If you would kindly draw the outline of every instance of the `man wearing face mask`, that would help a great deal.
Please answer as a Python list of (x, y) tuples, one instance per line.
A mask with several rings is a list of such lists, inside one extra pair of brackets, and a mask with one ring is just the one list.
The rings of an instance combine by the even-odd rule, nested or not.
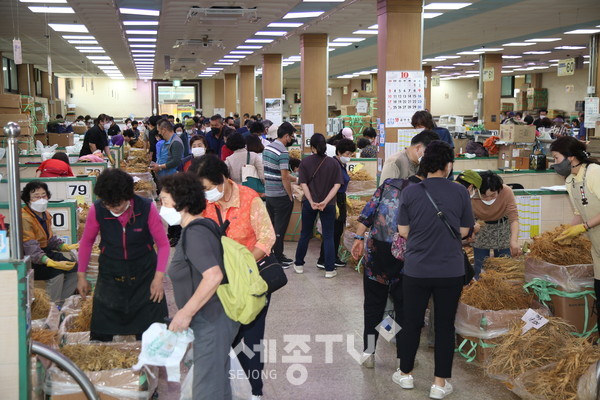
[(424, 130), (412, 138), (410, 146), (391, 156), (384, 164), (380, 178), (380, 182), (384, 182), (388, 178), (396, 179), (405, 179), (416, 174), (418, 169), (419, 161), (423, 155), (426, 147), (434, 140), (439, 140), (438, 134), (429, 130)]
[(79, 155), (80, 157), (94, 153), (97, 150), (104, 151), (111, 164), (115, 164), (108, 145), (108, 138), (106, 132), (111, 127), (110, 117), (105, 114), (100, 114), (94, 121), (94, 126), (89, 129), (85, 134), (82, 148)]
[(175, 134), (173, 125), (167, 119), (163, 119), (157, 122), (157, 129), (159, 134), (161, 135), (165, 142), (161, 147), (156, 163), (151, 163), (149, 168), (153, 171), (160, 177), (170, 175), (177, 172), (177, 168), (181, 163), (184, 147), (182, 140), (177, 134)]
[(268, 145), (263, 152), (263, 161), (265, 181), (266, 206), (276, 234), (276, 240), (272, 250), (279, 263), (286, 269), (294, 262), (284, 254), (284, 238), (291, 215), (293, 207), (293, 200), (290, 180), (289, 161), (289, 154), (286, 148), (294, 142), (294, 133), (296, 130), (293, 125), (288, 122), (283, 122), (277, 130), (277, 139)]
[(157, 124), (161, 117), (155, 116), (151, 116), (148, 120), (148, 129), (149, 127), (148, 136), (148, 141), (149, 145), (148, 152), (148, 157), (150, 161), (155, 162), (157, 159), (157, 148), (156, 150), (157, 141), (156, 137), (158, 133), (157, 128)]
[(191, 153), (190, 154), (189, 141), (191, 136), (189, 135), (187, 130), (185, 130), (184, 126), (179, 123), (174, 126), (174, 128), (175, 134), (181, 139), (184, 147), (183, 152), (183, 157), (188, 157)]
[(46, 282), (46, 290), (51, 300), (59, 305), (68, 297), (73, 294), (77, 286), (76, 263), (67, 259), (61, 252), (78, 249), (79, 244), (68, 245), (52, 233), (52, 217), (47, 210), (48, 201), (51, 195), (46, 184), (40, 181), (32, 181), (27, 184), (22, 191), (21, 198), (26, 205), (22, 209), (23, 243), (24, 254), (31, 257), (35, 280), (42, 280)]
[(224, 126), (222, 117), (218, 113), (210, 118), (210, 131), (205, 135), (208, 145), (208, 151), (221, 157), (221, 150), (225, 143), (224, 137), (229, 134), (234, 132), (230, 127)]
[(480, 226), (479, 232), (475, 236), (473, 246), (475, 263), (474, 261), (475, 278), (478, 279), (485, 259), (489, 257), (492, 250), (494, 257), (507, 256), (516, 257), (522, 253), (518, 243), (519, 224), (516, 200), (511, 188), (503, 183), (502, 179), (496, 174), (490, 171), (480, 172), (481, 184), (477, 195), (472, 197), (471, 201), (474, 215)]
[[(98, 234), (100, 234), (100, 251), (97, 283), (94, 293), (90, 340), (111, 341), (114, 335), (135, 335), (139, 341), (142, 334), (153, 322), (164, 322), (164, 318), (168, 315), (163, 286), (163, 280), (169, 256), (169, 243), (159, 214), (153, 201), (134, 195), (133, 178), (121, 169), (105, 169), (98, 178), (94, 190), (98, 199), (90, 208), (81, 240), (77, 288), (84, 299), (89, 291), (86, 275), (92, 248)], [(158, 249), (158, 255), (154, 249), (155, 243)]]

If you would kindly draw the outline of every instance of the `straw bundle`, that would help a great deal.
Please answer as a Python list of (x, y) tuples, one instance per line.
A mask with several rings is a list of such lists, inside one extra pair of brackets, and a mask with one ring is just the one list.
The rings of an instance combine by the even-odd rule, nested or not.
[(70, 332), (86, 332), (90, 331), (93, 303), (93, 297), (90, 293), (82, 303), (81, 310), (77, 316), (74, 320), (73, 324), (67, 329)]
[(533, 295), (528, 294), (517, 284), (506, 279), (505, 275), (495, 271), (486, 271), (481, 274), (480, 279), (469, 284), (463, 291), (461, 297), (461, 302), (481, 310), (489, 310), (493, 311), (508, 310), (517, 310), (526, 309), (530, 307)]
[(292, 158), (301, 159), (301, 150), (297, 148), (295, 148), (289, 150), (289, 157)]
[(31, 331), (31, 340), (52, 347), (58, 347), (58, 335), (56, 331), (52, 331), (47, 329), (35, 329)]
[(574, 239), (570, 245), (560, 245), (553, 242), (568, 226), (562, 225), (552, 231), (548, 231), (533, 239), (533, 243), (530, 247), (531, 251), (531, 256), (556, 265), (564, 265), (589, 264), (593, 263), (591, 255), (591, 243), (583, 234)]
[(356, 216), (360, 215), (363, 209), (367, 202), (359, 199), (349, 199), (351, 198), (347, 199), (347, 214), (350, 216)]
[(130, 369), (138, 360), (139, 350), (135, 349), (131, 349), (115, 346), (88, 344), (75, 344), (62, 347), (61, 352), (72, 361), (80, 368), (85, 371), (97, 371), (117, 369)]
[(519, 280), (524, 281), (525, 266), (523, 257), (514, 258), (506, 257), (494, 257), (496, 258), (489, 257), (484, 262), (484, 268), (486, 272), (494, 271), (502, 275), (505, 279), (514, 280)]
[(488, 375), (513, 379), (525, 372), (561, 360), (565, 353), (563, 349), (573, 348), (578, 342), (570, 333), (575, 329), (561, 318), (548, 317), (549, 322), (539, 329), (531, 329), (523, 335), (521, 328), (525, 325), (521, 322), (514, 325), (508, 333), (502, 337), (504, 339), (493, 349), (490, 361), (485, 368)]
[(34, 320), (46, 318), (49, 314), (51, 305), (50, 301), (50, 297), (44, 289), (36, 288), (34, 290), (34, 300), (31, 305), (31, 319)]
[(374, 178), (370, 176), (370, 174), (362, 169), (360, 170), (355, 172), (350, 170), (349, 175), (350, 179), (356, 181), (369, 181), (374, 180)]
[(134, 183), (134, 190), (135, 192), (142, 191), (154, 191), (156, 188), (154, 182), (146, 181), (139, 181)]

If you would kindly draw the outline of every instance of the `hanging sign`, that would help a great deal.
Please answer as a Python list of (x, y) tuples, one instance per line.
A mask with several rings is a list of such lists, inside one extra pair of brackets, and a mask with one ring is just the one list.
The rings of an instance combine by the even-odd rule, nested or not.
[(569, 58), (567, 59), (563, 59), (558, 61), (557, 72), (557, 76), (565, 76), (574, 75), (575, 67), (575, 59), (573, 58)]
[(21, 43), (20, 39), (13, 39), (13, 48), (14, 62), (17, 66), (18, 65), (22, 64), (22, 50)]
[(483, 81), (486, 82), (490, 82), (494, 81), (495, 77), (495, 71), (494, 67), (488, 67), (483, 69)]
[(281, 125), (282, 121), (282, 98), (265, 98), (264, 103), (265, 101), (265, 119), (272, 121), (274, 125)]

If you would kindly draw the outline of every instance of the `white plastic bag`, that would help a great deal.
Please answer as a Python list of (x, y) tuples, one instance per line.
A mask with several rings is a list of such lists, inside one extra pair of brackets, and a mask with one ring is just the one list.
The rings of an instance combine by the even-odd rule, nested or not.
[(139, 370), (144, 365), (165, 366), (167, 374), (168, 381), (176, 382), (180, 382), (180, 364), (190, 343), (194, 340), (194, 336), (193, 331), (189, 328), (183, 332), (173, 332), (168, 330), (166, 324), (160, 323), (154, 323), (142, 334), (142, 349), (138, 359), (138, 363), (133, 366), (133, 370)]
[[(44, 146), (42, 142), (38, 140), (36, 142), (36, 153), (42, 154), (42, 156), (43, 160), (51, 158), (54, 154), (58, 146), (57, 144), (50, 146)], [(45, 155), (47, 158), (43, 159)]]

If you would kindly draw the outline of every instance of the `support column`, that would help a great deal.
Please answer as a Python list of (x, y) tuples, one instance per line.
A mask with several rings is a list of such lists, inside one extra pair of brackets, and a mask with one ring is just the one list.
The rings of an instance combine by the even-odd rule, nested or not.
[[(0, 74), (0, 94), (3, 94), (4, 92), (4, 73)], [(2, 60), (2, 52), (0, 52), (0, 60)]]
[(493, 81), (483, 81), (483, 113), (484, 125), (486, 130), (499, 130), (500, 123), (501, 99), (501, 73), (503, 61), (502, 60), (502, 54), (483, 54), (483, 67), (484, 71), (488, 68), (494, 68)]
[(36, 94), (35, 85), (34, 64), (21, 64), (17, 66), (18, 87), (20, 95), (35, 96)]
[(225, 92), (224, 79), (215, 79), (214, 88), (214, 108), (217, 109), (224, 109), (225, 107)]
[(52, 85), (49, 81), (48, 73), (43, 71), (42, 70), (41, 75), (42, 97), (49, 99), (47, 100), (53, 100)]
[(543, 74), (541, 73), (535, 73), (537, 74), (532, 74), (532, 76), (531, 87), (535, 89), (541, 89), (543, 84)]
[(320, 133), (327, 136), (328, 98), (327, 94), (328, 82), (328, 34), (302, 34), (300, 38), (301, 54), (301, 120), (302, 124), (314, 124), (314, 133)]
[(239, 86), (240, 106), (240, 110), (241, 114), (248, 113), (251, 115), (255, 114), (256, 81), (255, 76), (255, 65), (242, 65), (240, 68), (240, 82)]
[(423, 66), (423, 69), (425, 77), (425, 108), (432, 114), (433, 114), (431, 110), (431, 84), (432, 70), (432, 66)]
[[(595, 34), (590, 36), (589, 49), (590, 54), (588, 76), (588, 87), (593, 88), (593, 92), (587, 94), (587, 96), (594, 97), (598, 97), (600, 94), (600, 88), (598, 87), (600, 84), (600, 34)], [(595, 136), (599, 136), (599, 132), (595, 128), (596, 124), (590, 123), (584, 120), (584, 125), (586, 128), (586, 139)]]
[[(263, 118), (267, 118), (265, 103), (265, 99), (277, 98), (281, 99), (283, 94), (282, 65), (282, 54), (264, 54), (262, 62), (262, 92), (263, 96), (262, 109)], [(281, 113), (278, 121), (271, 120), (275, 124), (279, 124), (283, 121)], [(283, 112), (283, 105), (281, 109)]]
[(375, 74), (371, 74), (371, 84), (372, 92), (374, 92), (376, 96), (378, 93), (378, 75), (376, 72)]
[(225, 109), (225, 115), (227, 116), (232, 115), (238, 111), (237, 102), (238, 102), (237, 95), (237, 73), (227, 73), (223, 75), (225, 76), (224, 83), (225, 91), (224, 89)]
[[(423, 0), (377, 0), (378, 30), (378, 75), (379, 75), (377, 92), (379, 97), (378, 108), (378, 114), (382, 122), (386, 120), (385, 94), (386, 90), (386, 72), (398, 70), (421, 70), (422, 64), (422, 36), (423, 25), (422, 18)], [(385, 136), (386, 143), (398, 143), (398, 128), (390, 128), (386, 127)], [(379, 146), (379, 158), (384, 159), (385, 155), (384, 147)]]

